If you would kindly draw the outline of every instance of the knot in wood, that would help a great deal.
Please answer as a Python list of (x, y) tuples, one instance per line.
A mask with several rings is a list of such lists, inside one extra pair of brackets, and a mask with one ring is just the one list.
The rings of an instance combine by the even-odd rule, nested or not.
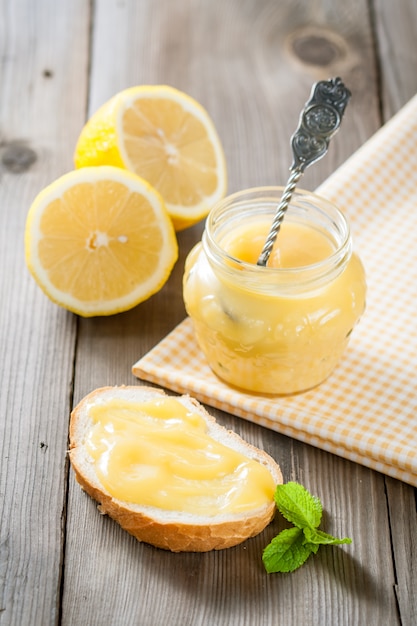
[(7, 170), (13, 173), (21, 173), (29, 169), (33, 163), (37, 160), (37, 156), (36, 152), (27, 146), (19, 142), (12, 142), (5, 147), (2, 157), (2, 162), (6, 170)]
[(290, 52), (300, 61), (305, 64), (320, 67), (327, 67), (335, 64), (345, 57), (346, 53), (346, 45), (343, 39), (334, 32), (323, 29), (314, 29), (312, 26), (307, 28), (297, 31), (291, 35), (289, 43)]

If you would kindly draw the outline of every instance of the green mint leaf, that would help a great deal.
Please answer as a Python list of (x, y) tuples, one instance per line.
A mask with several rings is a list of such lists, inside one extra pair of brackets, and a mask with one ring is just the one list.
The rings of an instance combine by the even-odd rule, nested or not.
[(305, 538), (305, 544), (315, 545), (319, 546), (320, 545), (333, 545), (348, 544), (352, 543), (352, 539), (348, 538), (339, 539), (333, 536), (322, 531), (316, 529), (312, 529), (309, 527), (305, 527), (303, 531)]
[(304, 540), (304, 545), (305, 545), (312, 550), (311, 551), (315, 554), (317, 553), (320, 546), (320, 544), (310, 543), (308, 541)]
[(305, 538), (302, 530), (297, 527), (286, 529), (277, 535), (263, 551), (262, 559), (267, 573), (287, 572), (291, 572), (295, 570), (303, 564), (315, 549), (305, 544)]
[(301, 529), (307, 527), (314, 528), (318, 527), (321, 521), (322, 513), (322, 506), (320, 500), (316, 497), (312, 496), (303, 486), (295, 482), (289, 482), (277, 486), (274, 496), (277, 507), (283, 516), (297, 527)]
[(262, 557), (265, 568), (268, 573), (281, 572), (292, 572), (303, 564), (312, 553), (316, 554), (320, 546), (324, 544), (331, 545), (352, 543), (350, 538), (339, 539), (318, 529), (322, 516), (322, 506), (319, 498), (313, 496), (301, 485), (295, 482), (290, 482), (285, 484), (277, 486), (274, 496), (277, 508), (288, 521), (293, 523), (294, 527), (283, 531), (276, 537), (269, 544), (264, 550)]

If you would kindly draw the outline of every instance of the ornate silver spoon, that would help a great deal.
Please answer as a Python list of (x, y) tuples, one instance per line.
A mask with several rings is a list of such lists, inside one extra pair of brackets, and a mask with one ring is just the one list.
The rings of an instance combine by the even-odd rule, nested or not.
[(290, 169), (291, 174), (284, 190), (268, 235), (261, 253), (257, 262), (258, 266), (266, 266), (285, 214), (298, 181), (307, 167), (324, 156), (327, 151), (330, 140), (340, 126), (344, 112), (351, 95), (339, 77), (325, 81), (321, 81), (313, 85), (310, 99), (306, 104), (301, 114), (298, 127), (291, 139), (291, 144), (293, 155), (293, 163)]

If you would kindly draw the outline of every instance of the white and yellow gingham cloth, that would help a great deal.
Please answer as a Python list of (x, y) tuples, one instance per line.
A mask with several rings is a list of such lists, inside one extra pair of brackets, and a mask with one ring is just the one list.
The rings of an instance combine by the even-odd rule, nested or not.
[(315, 389), (296, 396), (280, 397), (253, 395), (235, 390), (218, 379), (210, 370), (194, 339), (191, 321), (186, 319), (153, 349), (133, 366), (133, 373), (139, 377), (181, 393), (188, 393), (205, 403), (366, 466), (417, 487), (417, 95), (322, 185), (317, 192), (331, 200), (344, 211), (351, 224), (355, 248), (363, 261), (367, 275), (368, 291), (366, 312), (353, 332), (348, 349), (342, 361), (330, 378)]

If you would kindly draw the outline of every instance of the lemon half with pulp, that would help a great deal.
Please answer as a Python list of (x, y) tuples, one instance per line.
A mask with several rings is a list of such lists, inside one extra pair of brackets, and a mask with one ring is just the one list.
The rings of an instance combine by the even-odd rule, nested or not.
[(176, 230), (181, 230), (199, 221), (206, 216), (214, 204), (226, 194), (226, 168), (223, 148), (213, 122), (205, 109), (195, 100), (186, 94), (172, 87), (163, 85), (146, 85), (126, 89), (118, 93), (100, 108), (87, 122), (78, 138), (74, 158), (76, 168), (101, 165), (111, 165), (124, 168), (147, 180), (162, 195)]
[(25, 248), (27, 265), (34, 278), (51, 300), (73, 312), (83, 316), (108, 315), (130, 309), (159, 290), (167, 280), (178, 257), (178, 247), (174, 229), (161, 196), (145, 181), (131, 173), (116, 167), (105, 166), (85, 168), (73, 171), (61, 177), (43, 190), (35, 199), (28, 213), (25, 234)]

